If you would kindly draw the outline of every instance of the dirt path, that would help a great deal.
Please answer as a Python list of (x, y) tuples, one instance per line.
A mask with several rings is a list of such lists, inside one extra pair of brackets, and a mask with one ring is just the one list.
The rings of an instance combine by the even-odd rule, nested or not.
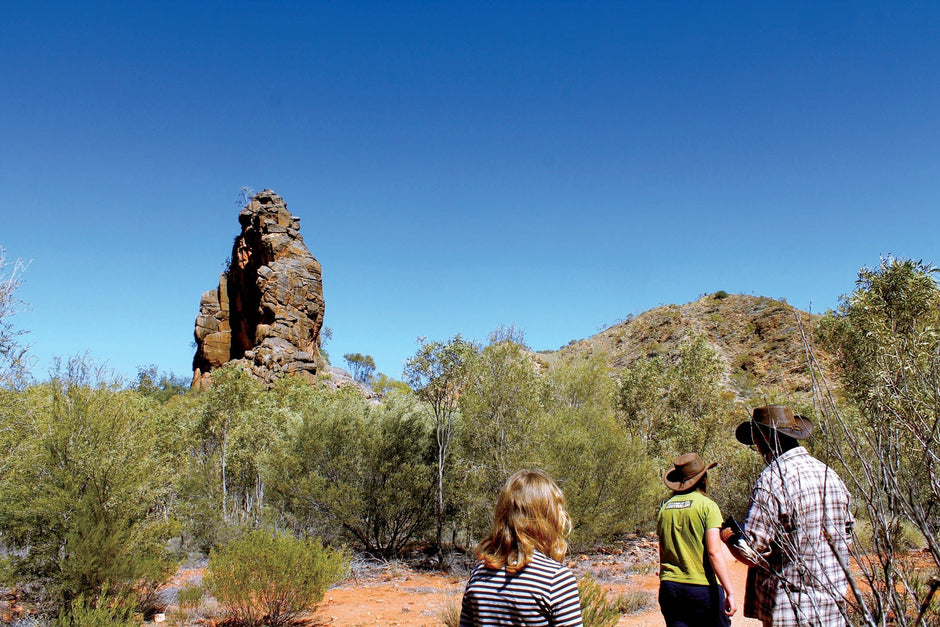
[[(727, 558), (732, 585), (738, 606), (738, 611), (732, 618), (732, 627), (760, 627), (761, 622), (756, 620), (743, 617), (742, 611), (747, 567), (731, 558), (729, 553)], [(618, 627), (664, 627), (665, 623), (657, 605), (650, 611), (622, 617), (618, 623)], [(658, 590), (658, 579), (652, 575), (647, 583), (651, 591)]]
[(386, 625), (406, 627), (435, 626), (443, 625), (442, 612), (455, 607), (459, 603), (465, 581), (448, 575), (420, 573), (407, 571), (396, 574), (388, 574), (386, 581), (349, 581), (328, 591), (315, 616), (320, 624), (343, 627)]
[[(464, 578), (441, 574), (416, 572), (401, 568), (390, 568), (379, 575), (350, 580), (328, 591), (315, 616), (319, 624), (337, 627), (360, 627), (384, 625), (404, 627), (438, 627), (443, 625), (443, 613), (459, 604), (465, 582)], [(590, 573), (614, 596), (630, 591), (642, 590), (648, 593), (653, 604), (647, 611), (622, 617), (617, 627), (662, 627), (664, 622), (655, 601), (658, 579), (655, 573), (656, 563), (650, 563), (647, 550), (644, 565), (635, 560), (625, 559), (620, 555), (580, 556), (568, 563), (579, 578)], [(746, 567), (732, 559), (729, 553), (728, 558), (730, 574), (739, 606), (743, 603)], [(733, 627), (758, 627), (760, 622), (742, 617), (740, 609), (732, 620)]]
[[(328, 590), (323, 601), (312, 615), (311, 627), (360, 627), (386, 626), (409, 627), (439, 627), (445, 624), (444, 617), (448, 612), (459, 614), (459, 605), (467, 576), (412, 569), (403, 563), (361, 563), (352, 569), (354, 574), (338, 585)], [(611, 599), (627, 593), (646, 598), (648, 609), (621, 618), (617, 627), (663, 627), (664, 623), (656, 601), (658, 586), (658, 552), (655, 537), (635, 537), (596, 553), (571, 556), (567, 563), (578, 579), (590, 576), (607, 590)], [(207, 601), (199, 615), (185, 616), (175, 607), (175, 591), (184, 585), (197, 584), (201, 581), (204, 569), (201, 565), (180, 570), (165, 589), (169, 606), (166, 611), (166, 623), (174, 626), (191, 625), (213, 625), (222, 616), (213, 600)], [(726, 554), (738, 606), (743, 603), (746, 568)], [(733, 627), (758, 627), (760, 622), (743, 618), (740, 609), (732, 620)]]

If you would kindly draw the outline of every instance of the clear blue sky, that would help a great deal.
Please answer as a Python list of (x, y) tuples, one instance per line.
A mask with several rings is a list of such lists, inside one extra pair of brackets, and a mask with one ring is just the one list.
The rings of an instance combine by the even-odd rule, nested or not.
[(85, 353), (127, 376), (146, 363), (189, 377), (193, 326), (202, 292), (214, 288), (238, 230), (236, 198), (241, 187), (271, 188), (285, 198), (312, 253), (322, 262), (330, 354), (338, 366), (347, 351), (372, 354), (380, 371), (398, 377), (419, 336), (442, 340), (457, 333), (481, 341), (498, 325), (517, 325), (533, 349), (554, 349), (625, 317), (667, 303), (681, 304), (716, 290), (784, 298), (798, 308), (824, 311), (853, 289), (859, 267), (876, 265), (884, 253), (940, 263), (940, 7), (937, 3), (573, 2), (37, 2), (3, 2), (0, 44), (0, 241), (10, 258), (32, 259), (19, 294), (31, 309), (14, 317), (37, 361), (34, 375), (45, 378), (51, 358)]

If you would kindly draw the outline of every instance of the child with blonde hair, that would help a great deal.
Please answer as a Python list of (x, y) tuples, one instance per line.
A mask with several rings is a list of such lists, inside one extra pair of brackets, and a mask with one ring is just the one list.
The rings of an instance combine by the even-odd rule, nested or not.
[(570, 570), (561, 563), (568, 549), (565, 538), (571, 526), (563, 493), (547, 474), (536, 470), (520, 470), (508, 479), (501, 490), (495, 507), (492, 530), (476, 549), (477, 563), (473, 569), (463, 597), (460, 626), (521, 625), (536, 627), (577, 627), (583, 625), (577, 582)]

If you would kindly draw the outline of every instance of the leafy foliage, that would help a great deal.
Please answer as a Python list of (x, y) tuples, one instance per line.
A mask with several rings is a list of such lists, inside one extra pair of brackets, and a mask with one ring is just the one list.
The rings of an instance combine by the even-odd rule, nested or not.
[(278, 508), (284, 512), (295, 529), (319, 534), (330, 540), (341, 538), (352, 541), (369, 553), (389, 557), (401, 550), (407, 542), (425, 532), (429, 524), (433, 494), (432, 467), (429, 461), (429, 434), (427, 425), (413, 405), (400, 396), (374, 408), (353, 389), (344, 389), (337, 392), (313, 391), (310, 396), (311, 402), (303, 406), (296, 422), (292, 424), (284, 445), (272, 459), (272, 495)]
[(469, 385), (469, 372), (477, 354), (477, 346), (464, 340), (459, 335), (445, 342), (424, 342), (415, 355), (406, 362), (404, 370), (405, 377), (417, 396), (428, 409), (434, 426), (434, 433), (437, 493), (435, 514), (436, 524), (436, 544), (439, 551), (441, 546), (445, 515), (448, 507), (453, 505), (447, 477), (453, 470), (451, 451), (454, 435), (457, 429), (458, 401)]
[(892, 614), (899, 624), (912, 624), (920, 599), (910, 593), (918, 587), (894, 556), (908, 524), (916, 526), (924, 538), (935, 570), (940, 568), (940, 368), (940, 293), (933, 266), (909, 260), (886, 258), (877, 269), (861, 269), (855, 292), (841, 302), (838, 311), (828, 313), (817, 334), (821, 343), (837, 351), (843, 370), (843, 382), (856, 407), (840, 408), (830, 401), (821, 404), (829, 454), (842, 462), (846, 478), (859, 500), (870, 525), (872, 553), (858, 557), (864, 576), (873, 595), (870, 608), (859, 608), (870, 624)]
[(169, 493), (169, 479), (160, 458), (153, 404), (132, 391), (117, 391), (104, 383), (88, 381), (89, 371), (84, 364), (70, 362), (68, 376), (26, 389), (10, 404), (0, 405), (5, 463), (0, 471), (0, 529), (7, 547), (15, 550), (12, 559), (13, 577), (34, 587), (45, 604), (68, 608), (75, 598), (98, 599), (105, 589), (120, 597), (162, 580), (171, 566), (163, 543), (173, 530), (164, 510)]
[(185, 437), (183, 460), (185, 464), (179, 479), (180, 500), (178, 507), (187, 530), (196, 544), (206, 552), (214, 545), (224, 541), (240, 526), (257, 524), (261, 518), (265, 483), (261, 461), (279, 439), (284, 427), (280, 415), (271, 405), (272, 396), (265, 394), (264, 387), (240, 366), (230, 365), (213, 371), (213, 384), (207, 391), (194, 395), (194, 403), (179, 405), (176, 420)]
[(748, 414), (740, 410), (737, 418), (733, 403), (724, 394), (722, 361), (702, 336), (696, 336), (681, 345), (674, 363), (669, 363), (661, 356), (640, 360), (621, 372), (617, 393), (617, 405), (626, 430), (644, 442), (646, 454), (652, 463), (665, 470), (676, 456), (689, 452), (697, 452), (707, 460), (721, 461), (721, 467), (709, 474), (721, 476), (721, 481), (711, 481), (712, 496), (724, 512), (739, 516), (743, 515), (752, 481), (759, 470), (759, 459), (737, 444), (731, 436), (737, 423)]
[(663, 451), (660, 439), (670, 428), (668, 405), (668, 387), (667, 366), (661, 355), (650, 358), (639, 360), (621, 373), (617, 403), (623, 417), (625, 428), (640, 439), (652, 455), (661, 456)]
[(651, 455), (664, 461), (684, 452), (694, 451), (707, 457), (726, 426), (725, 417), (731, 413), (729, 404), (722, 395), (723, 366), (715, 351), (707, 343), (704, 336), (697, 336), (682, 345), (675, 363), (669, 365), (659, 356), (637, 362), (633, 367), (625, 369), (621, 376), (618, 403), (628, 429), (644, 440)]
[(256, 530), (213, 551), (207, 568), (205, 585), (223, 606), (234, 624), (247, 626), (260, 625), (282, 626), (294, 623), (302, 612), (322, 601), (326, 589), (344, 575), (348, 567), (349, 557), (342, 551), (326, 548), (317, 540), (295, 538), (286, 534)]
[(459, 435), (461, 454), (460, 465), (464, 514), (472, 528), (481, 529), (487, 526), (494, 497), (503, 481), (518, 468), (538, 466), (537, 449), (530, 444), (538, 440), (540, 383), (531, 359), (521, 343), (510, 332), (509, 336), (497, 334), (474, 361), (467, 390), (459, 399), (463, 425)]
[(157, 366), (151, 365), (138, 367), (138, 374), (134, 389), (142, 395), (151, 397), (160, 402), (165, 402), (175, 396), (183, 395), (189, 389), (189, 381), (170, 373), (159, 373)]
[(358, 353), (346, 353), (344, 358), (355, 380), (366, 384), (370, 379), (376, 367), (374, 360), (370, 355), (365, 355)]
[(114, 597), (106, 589), (96, 598), (87, 598), (84, 594), (80, 594), (72, 603), (70, 607), (61, 611), (54, 624), (55, 627), (137, 627), (140, 623), (133, 617), (136, 604), (132, 596), (127, 594)]
[(588, 545), (618, 533), (640, 529), (656, 514), (653, 506), (658, 490), (656, 471), (644, 453), (643, 446), (639, 439), (627, 432), (616, 417), (613, 404), (614, 384), (601, 355), (590, 358), (558, 362), (548, 374), (544, 386), (544, 423), (541, 433), (541, 465), (561, 481), (574, 525), (573, 543)]
[(370, 386), (374, 392), (383, 398), (387, 397), (392, 394), (401, 394), (410, 395), (412, 390), (407, 383), (395, 379), (383, 373), (379, 372), (371, 377)]
[(602, 587), (591, 576), (585, 576), (579, 583), (579, 592), (581, 599), (581, 606), (583, 623), (584, 627), (614, 627), (619, 621), (621, 614), (616, 603), (611, 601)]

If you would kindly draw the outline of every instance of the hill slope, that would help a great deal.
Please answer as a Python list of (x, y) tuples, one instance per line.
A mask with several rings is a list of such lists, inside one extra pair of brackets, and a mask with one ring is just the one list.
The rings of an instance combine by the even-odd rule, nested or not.
[[(684, 305), (667, 305), (653, 309), (614, 325), (591, 337), (570, 343), (557, 351), (539, 353), (541, 357), (551, 360), (598, 353), (605, 355), (612, 368), (617, 372), (633, 364), (636, 360), (661, 355), (668, 361), (675, 361), (680, 347), (696, 335), (704, 335), (724, 363), (727, 389), (743, 400), (769, 392), (807, 398), (812, 388), (800, 326), (810, 339), (821, 316), (801, 311), (780, 300), (746, 295), (729, 295), (719, 292)], [(829, 375), (833, 373), (831, 356), (815, 345), (814, 353)]]

